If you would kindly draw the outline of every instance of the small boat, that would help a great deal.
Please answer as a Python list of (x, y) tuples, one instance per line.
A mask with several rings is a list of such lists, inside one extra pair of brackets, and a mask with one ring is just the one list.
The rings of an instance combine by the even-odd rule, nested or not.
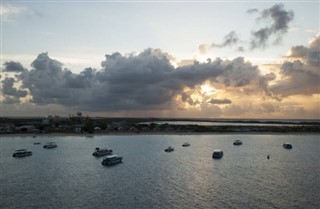
[(98, 146), (93, 153), (92, 155), (98, 157), (107, 155), (111, 155), (113, 151), (111, 149), (107, 149), (103, 148), (101, 150)]
[(187, 142), (181, 145), (184, 147), (186, 147), (190, 146), (190, 143), (187, 143)]
[(233, 143), (233, 145), (242, 145), (242, 141), (240, 140), (235, 140)]
[(35, 142), (32, 144), (37, 145), (42, 144), (39, 142)]
[(283, 146), (285, 149), (292, 149), (292, 145), (289, 143), (284, 143)]
[(217, 159), (219, 159), (223, 157), (223, 151), (221, 150), (214, 150), (212, 156), (212, 158)]
[(171, 152), (174, 151), (174, 148), (170, 146), (169, 146), (163, 151), (167, 152)]
[(42, 147), (48, 149), (56, 148), (57, 146), (55, 142), (49, 142)]
[(107, 166), (115, 165), (116, 164), (121, 163), (123, 158), (121, 156), (115, 155), (108, 155), (110, 156), (106, 156), (102, 162), (102, 165)]
[(27, 150), (28, 149), (18, 149), (20, 150), (16, 150), (14, 154), (13, 152), (13, 157), (22, 157), (31, 156), (32, 154), (32, 152)]

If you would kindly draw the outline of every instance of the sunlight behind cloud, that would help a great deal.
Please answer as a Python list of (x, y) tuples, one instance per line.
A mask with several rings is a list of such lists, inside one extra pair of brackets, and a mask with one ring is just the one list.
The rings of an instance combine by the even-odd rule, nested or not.
[(201, 93), (209, 96), (211, 95), (215, 92), (214, 88), (207, 83), (204, 84), (200, 86), (201, 90)]

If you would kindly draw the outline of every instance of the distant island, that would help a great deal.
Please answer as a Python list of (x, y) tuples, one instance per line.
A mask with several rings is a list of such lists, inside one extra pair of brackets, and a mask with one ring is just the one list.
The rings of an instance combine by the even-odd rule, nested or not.
[(123, 118), (83, 117), (81, 113), (77, 113), (75, 116), (63, 117), (56, 116), (38, 117), (0, 117), (0, 134), (50, 134), (54, 133), (69, 134), (181, 134), (204, 133), (216, 134), (221, 133), (320, 133), (320, 120), (299, 120), (243, 119), (206, 119), (174, 118)]

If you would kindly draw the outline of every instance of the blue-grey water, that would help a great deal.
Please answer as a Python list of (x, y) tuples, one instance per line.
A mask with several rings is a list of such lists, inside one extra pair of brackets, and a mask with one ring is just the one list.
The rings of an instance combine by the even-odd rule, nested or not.
[[(46, 136), (30, 137), (11, 137), (1, 136), (1, 180), (0, 201), (2, 209), (23, 209), (44, 208), (48, 209), (79, 208), (105, 208), (118, 209), (183, 208), (320, 208), (320, 135), (233, 135), (143, 135), (121, 136), (96, 136), (92, 138), (77, 136), (50, 137)], [(123, 156), (123, 163), (110, 167), (101, 166), (102, 159), (91, 156), (95, 147), (107, 147), (113, 149), (114, 153)], [(13, 150), (27, 148), (33, 152), (32, 156), (18, 159), (12, 157)], [(219, 160), (212, 159), (212, 153), (213, 149), (221, 149), (225, 152), (223, 158)], [(48, 150), (42, 148), (43, 144), (52, 140), (57, 143), (58, 148)], [(281, 146), (285, 141), (293, 144), (293, 150), (287, 150)], [(243, 145), (237, 147), (232, 144), (235, 139), (243, 140)], [(173, 146), (176, 150), (168, 154), (163, 151), (168, 146)], [(189, 142), (192, 146), (188, 147), (180, 146), (185, 142)], [(36, 141), (40, 141), (42, 145), (32, 145)], [(269, 161), (266, 155), (270, 155)]]

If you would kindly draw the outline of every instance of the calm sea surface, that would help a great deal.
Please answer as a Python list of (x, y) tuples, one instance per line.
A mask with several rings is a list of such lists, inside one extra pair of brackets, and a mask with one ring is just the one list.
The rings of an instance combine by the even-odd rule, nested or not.
[[(58, 137), (39, 136), (35, 138), (29, 137), (11, 137), (1, 136), (1, 178), (0, 203), (2, 209), (28, 209), (43, 208), (47, 209), (78, 208), (145, 209), (156, 208), (272, 208), (320, 208), (320, 135), (233, 135), (158, 135), (108, 136), (96, 136), (92, 138), (76, 136)], [(110, 167), (101, 166), (102, 159), (91, 156), (95, 147), (107, 147), (113, 149), (114, 153), (123, 156), (123, 163)], [(32, 156), (18, 159), (11, 157), (15, 149), (27, 148), (33, 152)], [(212, 153), (214, 149), (221, 149), (225, 152), (223, 158), (219, 160), (212, 159)], [(41, 148), (45, 143), (53, 140), (59, 146), (55, 149), (48, 150)], [(293, 146), (293, 150), (287, 150), (282, 147), (283, 142), (290, 142)], [(235, 139), (243, 140), (243, 145), (237, 147), (232, 144)], [(163, 152), (167, 146), (173, 146), (176, 151), (169, 153)], [(185, 142), (189, 142), (192, 146), (186, 147), (180, 146)], [(42, 145), (32, 145), (36, 141), (40, 141)], [(269, 161), (266, 155), (270, 155)]]

